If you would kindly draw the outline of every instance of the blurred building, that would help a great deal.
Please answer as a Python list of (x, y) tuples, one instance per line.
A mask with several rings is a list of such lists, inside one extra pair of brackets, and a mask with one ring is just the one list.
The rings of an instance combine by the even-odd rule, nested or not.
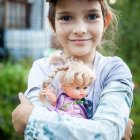
[(50, 41), (50, 31), (47, 20), (47, 16), (48, 4), (44, 2), (46, 1), (44, 0), (0, 0), (0, 57), (3, 57), (3, 55), (7, 55), (7, 50), (12, 57), (17, 60), (22, 58), (25, 57), (32, 57), (33, 59), (37, 59), (43, 56), (42, 55), (43, 50), (50, 46), (49, 39)]

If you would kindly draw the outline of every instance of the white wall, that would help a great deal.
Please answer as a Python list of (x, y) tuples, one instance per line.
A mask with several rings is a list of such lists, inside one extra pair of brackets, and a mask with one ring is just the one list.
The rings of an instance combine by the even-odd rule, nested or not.
[(30, 57), (34, 59), (37, 59), (43, 56), (43, 51), (48, 48), (49, 44), (49, 36), (46, 31), (41, 30), (35, 31), (37, 30), (6, 30), (5, 35), (5, 45), (8, 49), (11, 55), (17, 60), (21, 59), (25, 57)]

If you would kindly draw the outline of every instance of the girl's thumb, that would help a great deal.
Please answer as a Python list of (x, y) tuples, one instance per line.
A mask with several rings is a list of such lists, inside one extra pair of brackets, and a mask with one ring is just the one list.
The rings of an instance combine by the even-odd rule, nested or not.
[(31, 104), (30, 101), (28, 101), (24, 94), (20, 92), (18, 95), (19, 99), (21, 104)]

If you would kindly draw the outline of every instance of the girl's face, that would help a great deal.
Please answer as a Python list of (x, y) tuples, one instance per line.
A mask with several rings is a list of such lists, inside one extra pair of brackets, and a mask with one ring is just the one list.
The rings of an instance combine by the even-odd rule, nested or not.
[(82, 57), (85, 56), (93, 55), (95, 52), (97, 45), (100, 44), (104, 28), (104, 22), (100, 3), (98, 1), (94, 0), (89, 0), (91, 1), (85, 0), (58, 0), (56, 7), (55, 25), (55, 29), (57, 37), (57, 39), (63, 48), (65, 54), (72, 56)]

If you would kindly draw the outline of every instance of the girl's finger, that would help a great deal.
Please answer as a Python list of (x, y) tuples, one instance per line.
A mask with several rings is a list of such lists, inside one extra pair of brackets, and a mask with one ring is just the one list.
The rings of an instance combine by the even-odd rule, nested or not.
[(21, 103), (22, 104), (31, 104), (30, 101), (29, 102), (23, 93), (19, 93), (18, 96)]
[(131, 124), (132, 124), (132, 127), (134, 125), (134, 121), (131, 119), (129, 119)]

